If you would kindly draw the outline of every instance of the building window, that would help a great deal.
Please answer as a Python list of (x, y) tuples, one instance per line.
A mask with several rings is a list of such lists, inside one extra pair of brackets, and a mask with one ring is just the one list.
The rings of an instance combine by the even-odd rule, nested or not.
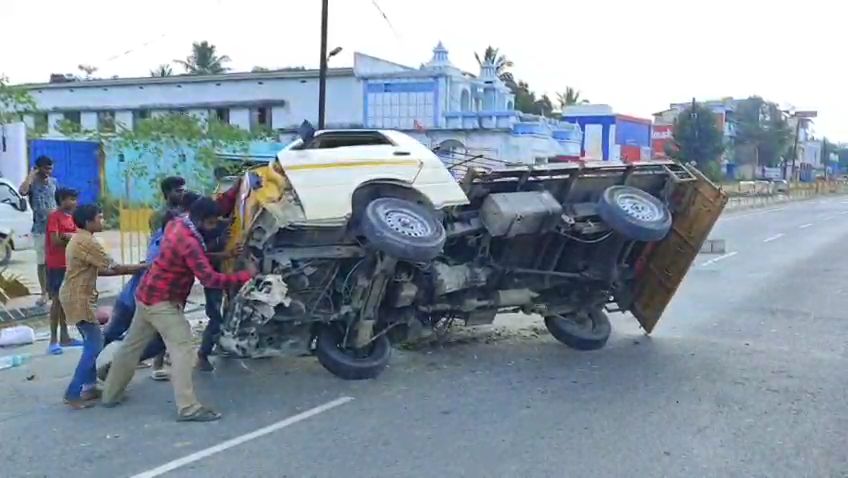
[(70, 111), (64, 113), (64, 120), (70, 124), (78, 126), (81, 124), (81, 111)]
[(470, 111), (471, 104), (470, 103), (470, 95), (468, 90), (463, 90), (461, 94), (460, 103), (460, 108), (462, 112)]
[(508, 101), (507, 104), (507, 111), (512, 111), (514, 108), (513, 102), (512, 101)]
[(271, 112), (271, 108), (266, 106), (251, 108), (251, 120), (250, 127), (251, 131), (262, 129), (272, 129)]
[(133, 111), (133, 122), (136, 123), (140, 121), (145, 120), (150, 118), (150, 110), (144, 109), (139, 109), (141, 110), (137, 110)]
[(56, 125), (61, 134), (68, 135), (81, 132), (81, 113), (78, 111), (71, 111), (63, 113), (63, 119)]
[(209, 116), (210, 120), (217, 121), (224, 124), (229, 124), (229, 115), (230, 111), (229, 108), (216, 108), (209, 111)]
[(47, 133), (48, 129), (48, 113), (35, 113), (33, 116), (33, 127), (36, 133), (42, 134)]
[(115, 132), (115, 115), (114, 111), (102, 111), (97, 113), (97, 127), (99, 132), (110, 133)]

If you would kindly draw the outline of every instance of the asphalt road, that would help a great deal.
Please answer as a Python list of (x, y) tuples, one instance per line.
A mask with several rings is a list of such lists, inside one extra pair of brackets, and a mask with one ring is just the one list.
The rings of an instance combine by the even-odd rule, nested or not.
[(243, 362), (226, 360), (212, 376), (198, 376), (199, 396), (225, 413), (223, 421), (211, 424), (175, 424), (170, 385), (152, 382), (140, 374), (132, 385), (130, 401), (115, 409), (67, 410), (60, 400), (76, 355), (37, 358), (28, 369), (0, 370), (0, 476), (301, 477), (564, 476), (623, 477), (848, 477), (848, 324), (845, 312), (848, 308), (848, 198), (830, 198), (726, 215), (713, 234), (727, 240), (728, 254), (700, 257), (652, 338), (644, 337), (631, 317), (613, 316), (614, 334), (605, 350), (588, 353), (571, 351), (550, 338), (535, 318), (504, 317), (505, 331), (484, 330), (441, 347), (395, 352), (391, 367), (376, 381), (351, 383), (334, 379), (311, 358)]

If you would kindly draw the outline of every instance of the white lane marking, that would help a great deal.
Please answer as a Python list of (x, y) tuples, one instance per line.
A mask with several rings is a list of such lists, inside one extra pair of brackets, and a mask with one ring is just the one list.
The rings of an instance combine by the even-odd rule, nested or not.
[(848, 211), (842, 211), (844, 212), (840, 212), (839, 215), (844, 215), (848, 214)]
[(701, 264), (701, 266), (708, 266), (723, 260), (734, 256), (738, 254), (738, 251), (733, 251), (735, 252), (730, 252), (723, 255), (707, 261)]
[(755, 216), (773, 212), (781, 211), (787, 209), (785, 205), (784, 207), (760, 210), (759, 211), (742, 214), (734, 214), (720, 217), (720, 220), (728, 220), (741, 218)]
[(805, 229), (810, 227), (814, 225), (812, 223), (808, 223), (799, 226), (799, 229)]
[(780, 233), (775, 235), (774, 235), (763, 240), (764, 243), (768, 243), (776, 240), (782, 238), (780, 237), (784, 237), (786, 235), (784, 233)]
[(199, 451), (144, 472), (134, 475), (130, 478), (154, 478), (165, 474), (169, 472), (221, 452), (247, 442), (282, 429), (352, 401), (353, 397), (345, 396), (290, 417), (270, 425)]

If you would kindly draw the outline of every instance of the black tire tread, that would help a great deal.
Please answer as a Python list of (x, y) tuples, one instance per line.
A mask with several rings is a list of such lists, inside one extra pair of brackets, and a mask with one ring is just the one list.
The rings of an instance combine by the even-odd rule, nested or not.
[(601, 333), (592, 337), (578, 335), (575, 330), (568, 327), (564, 319), (556, 316), (549, 316), (544, 319), (545, 325), (548, 330), (558, 341), (575, 350), (588, 351), (601, 349), (605, 346), (611, 333), (611, 325), (607, 316), (602, 310), (597, 309), (589, 312), (591, 318), (595, 324), (594, 328), (600, 329)]
[[(647, 242), (654, 242), (663, 239), (669, 232), (672, 222), (672, 216), (667, 207), (657, 198), (642, 190), (629, 186), (618, 185), (609, 187), (602, 193), (597, 205), (598, 214), (605, 223), (615, 231), (629, 239)], [(654, 204), (665, 214), (658, 221), (641, 221), (629, 215), (620, 208), (616, 202), (616, 197), (624, 192), (640, 196), (641, 198)]]
[(339, 328), (334, 325), (321, 326), (318, 332), (315, 353), (322, 366), (334, 375), (346, 380), (362, 380), (375, 378), (386, 368), (391, 356), (391, 345), (387, 336), (383, 335), (374, 340), (371, 354), (365, 359), (356, 359), (346, 354), (338, 348), (338, 344), (343, 338)]
[[(375, 199), (368, 204), (359, 222), (360, 233), (364, 236), (372, 247), (398, 259), (414, 262), (427, 262), (437, 257), (442, 252), (446, 238), (444, 227), (432, 211), (424, 206), (406, 200), (388, 197)], [(380, 214), (381, 210), (389, 207), (407, 210), (427, 220), (433, 232), (430, 236), (415, 238), (407, 237), (397, 233), (384, 223)]]

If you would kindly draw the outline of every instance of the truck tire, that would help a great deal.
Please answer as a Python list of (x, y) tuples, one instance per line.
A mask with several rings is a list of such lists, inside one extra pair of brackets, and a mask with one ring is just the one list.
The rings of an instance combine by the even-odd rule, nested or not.
[(662, 239), (668, 234), (673, 220), (670, 211), (660, 200), (640, 189), (628, 186), (610, 186), (602, 194), (597, 205), (598, 214), (605, 223), (616, 232), (631, 240), (647, 242), (654, 242)]
[(11, 260), (12, 250), (12, 246), (11, 242), (8, 238), (4, 236), (0, 236), (0, 266), (6, 266)]
[(545, 326), (557, 340), (571, 348), (583, 351), (596, 350), (602, 348), (606, 343), (611, 333), (611, 325), (606, 314), (601, 309), (593, 309), (589, 311), (567, 315), (551, 315), (544, 318)]
[(426, 207), (412, 202), (396, 198), (379, 198), (370, 202), (366, 207), (359, 224), (360, 233), (366, 238), (371, 247), (397, 259), (413, 262), (427, 262), (437, 257), (442, 251), (446, 238), (445, 229), (433, 212)]
[(391, 345), (388, 337), (384, 334), (376, 338), (365, 351), (358, 351), (350, 349), (344, 349), (340, 346), (344, 340), (344, 330), (337, 324), (322, 325), (318, 331), (315, 347), (315, 353), (322, 366), (334, 375), (346, 380), (361, 380), (375, 378), (380, 374), (389, 362), (391, 355)]

